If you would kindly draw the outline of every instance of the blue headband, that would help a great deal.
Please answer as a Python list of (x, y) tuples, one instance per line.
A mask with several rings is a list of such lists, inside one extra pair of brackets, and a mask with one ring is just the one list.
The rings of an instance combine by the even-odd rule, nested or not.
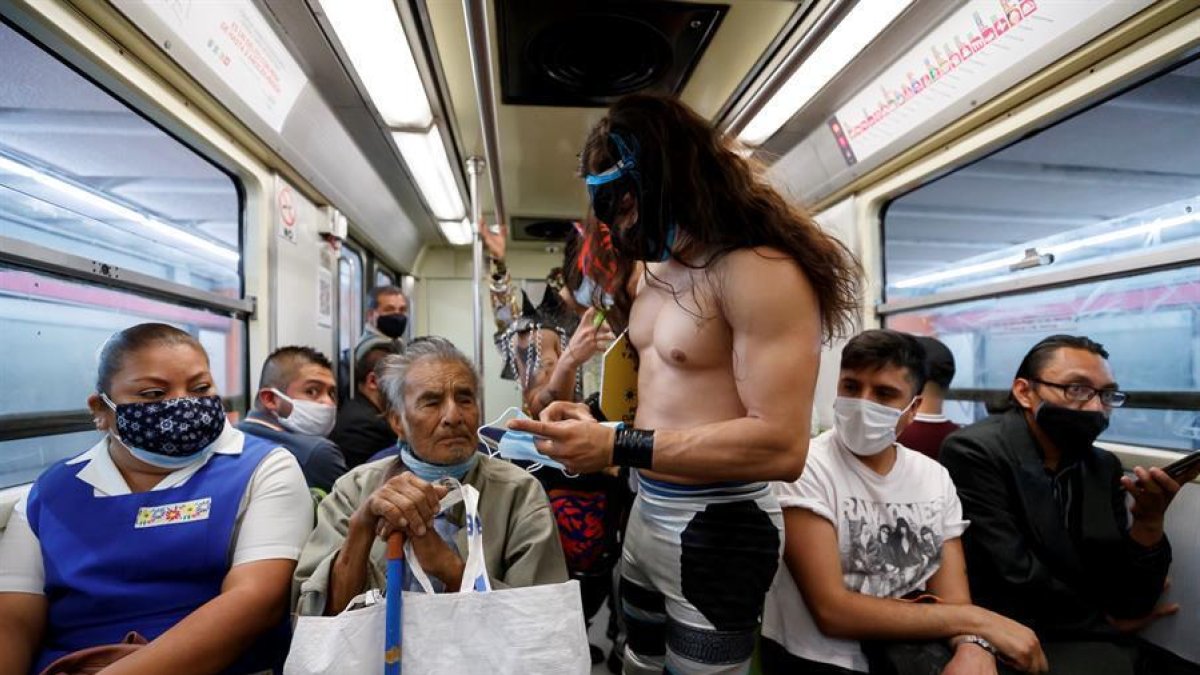
[(617, 148), (619, 156), (616, 165), (599, 174), (587, 174), (584, 179), (590, 194), (594, 200), (596, 188), (614, 181), (628, 174), (638, 180), (636, 156), (635, 151), (622, 138), (616, 131), (609, 133), (608, 137)]

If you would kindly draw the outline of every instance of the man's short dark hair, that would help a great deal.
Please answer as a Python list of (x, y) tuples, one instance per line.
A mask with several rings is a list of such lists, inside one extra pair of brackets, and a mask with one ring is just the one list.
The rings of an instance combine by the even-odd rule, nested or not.
[(380, 297), (388, 295), (404, 295), (403, 291), (400, 287), (393, 285), (386, 285), (373, 288), (370, 293), (368, 300), (368, 309), (373, 310), (378, 309), (380, 302)]
[(937, 385), (943, 392), (948, 390), (956, 372), (956, 364), (952, 353), (946, 345), (937, 339), (926, 336), (916, 336), (916, 340), (920, 343), (925, 350), (926, 356), (926, 370), (928, 381)]
[(1032, 379), (1040, 377), (1045, 368), (1059, 349), (1068, 348), (1084, 350), (1097, 355), (1106, 360), (1110, 357), (1102, 345), (1085, 336), (1077, 336), (1062, 334), (1057, 334), (1045, 338), (1033, 346), (1020, 363), (1015, 378), (1026, 379)]
[(259, 383), (259, 389), (273, 388), (283, 391), (295, 380), (303, 366), (313, 364), (324, 368), (333, 373), (333, 368), (331, 362), (324, 354), (310, 347), (304, 346), (285, 346), (276, 350), (269, 355), (264, 363), (261, 373)]
[(913, 395), (920, 395), (926, 379), (925, 362), (925, 351), (920, 342), (911, 335), (894, 330), (882, 329), (866, 330), (850, 339), (843, 349), (841, 359), (841, 368), (849, 370), (864, 370), (873, 371), (890, 366), (906, 369), (906, 377), (912, 386)]
[(355, 387), (361, 386), (375, 369), (376, 364), (387, 355), (400, 353), (394, 342), (390, 341), (381, 341), (369, 347), (359, 358), (355, 365)]

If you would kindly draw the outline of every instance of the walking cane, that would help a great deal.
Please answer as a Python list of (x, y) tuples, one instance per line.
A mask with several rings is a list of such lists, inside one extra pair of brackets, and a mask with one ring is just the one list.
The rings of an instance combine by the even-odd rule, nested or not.
[(400, 675), (402, 667), (402, 614), (403, 610), (402, 589), (404, 581), (404, 564), (403, 537), (400, 532), (392, 532), (387, 541), (386, 616), (384, 666), (384, 675)]

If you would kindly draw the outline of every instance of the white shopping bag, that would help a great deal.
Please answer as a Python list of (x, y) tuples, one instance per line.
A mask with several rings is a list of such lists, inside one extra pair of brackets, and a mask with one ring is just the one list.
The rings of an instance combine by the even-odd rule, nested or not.
[[(451, 492), (442, 502), (443, 510), (461, 500), (465, 503), (468, 552), (459, 593), (434, 594), (427, 575), (407, 544), (406, 562), (423, 591), (403, 593), (403, 675), (445, 675), (486, 673), (492, 675), (585, 675), (590, 672), (591, 664), (578, 582), (493, 591), (484, 560), (482, 527), (478, 512), (478, 493), (472, 486), (455, 483)], [(284, 671), (284, 675), (375, 675), (382, 674), (386, 609), (380, 593), (372, 592), (355, 599), (351, 606), (366, 604), (362, 609), (349, 609), (334, 617), (299, 617)]]

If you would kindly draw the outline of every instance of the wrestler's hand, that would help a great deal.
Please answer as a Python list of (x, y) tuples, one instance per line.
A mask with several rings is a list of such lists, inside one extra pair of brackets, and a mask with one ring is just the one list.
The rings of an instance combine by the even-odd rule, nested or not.
[(538, 451), (562, 463), (569, 472), (581, 474), (600, 471), (612, 465), (612, 453), (616, 429), (590, 421), (583, 421), (576, 419), (554, 422), (544, 422), (525, 419), (515, 419), (508, 422), (509, 429), (525, 431), (540, 437), (534, 442)]
[(570, 420), (576, 420), (590, 422), (596, 422), (587, 404), (564, 401), (557, 401), (550, 404), (539, 413), (538, 418), (544, 422), (558, 422)]
[(406, 537), (420, 537), (432, 528), (432, 522), (439, 512), (441, 499), (450, 490), (444, 486), (429, 483), (406, 471), (391, 478), (368, 496), (352, 517), (356, 525), (369, 527), (385, 541), (393, 530), (403, 531)]

